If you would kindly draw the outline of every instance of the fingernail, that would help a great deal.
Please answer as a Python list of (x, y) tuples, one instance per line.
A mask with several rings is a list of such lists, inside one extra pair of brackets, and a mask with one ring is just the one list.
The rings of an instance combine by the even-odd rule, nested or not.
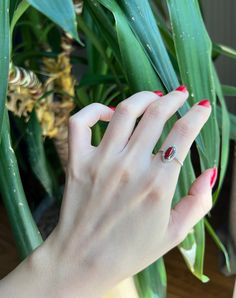
[(159, 97), (163, 96), (163, 92), (159, 90), (155, 90), (157, 91), (153, 91), (156, 95), (161, 96)]
[(214, 167), (212, 170), (212, 172), (210, 180), (210, 184), (211, 188), (213, 188), (217, 179), (217, 176), (218, 172), (217, 167)]
[(187, 87), (184, 85), (180, 85), (179, 87), (175, 89), (176, 91), (185, 92), (187, 91)]
[(211, 105), (209, 100), (205, 99), (201, 101), (198, 103), (198, 105), (206, 107), (210, 107)]
[(109, 108), (113, 110), (114, 112), (116, 108), (117, 107), (112, 106), (109, 106)]

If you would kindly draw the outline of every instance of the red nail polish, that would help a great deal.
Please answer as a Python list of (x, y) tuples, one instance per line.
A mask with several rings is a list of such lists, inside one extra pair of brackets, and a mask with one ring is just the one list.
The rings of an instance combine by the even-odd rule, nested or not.
[(156, 95), (161, 96), (159, 97), (163, 96), (163, 92), (159, 90), (155, 90), (157, 91), (153, 91)]
[(212, 170), (212, 174), (210, 180), (210, 184), (211, 188), (213, 188), (217, 179), (218, 172), (217, 167), (214, 167)]
[(203, 99), (205, 100), (200, 101), (198, 104), (198, 105), (206, 107), (210, 107), (211, 105), (209, 100)]
[(117, 107), (112, 106), (109, 106), (109, 108), (113, 110), (114, 112), (116, 108)]
[(187, 91), (187, 89), (185, 85), (180, 85), (177, 89), (176, 87), (176, 91), (185, 92)]

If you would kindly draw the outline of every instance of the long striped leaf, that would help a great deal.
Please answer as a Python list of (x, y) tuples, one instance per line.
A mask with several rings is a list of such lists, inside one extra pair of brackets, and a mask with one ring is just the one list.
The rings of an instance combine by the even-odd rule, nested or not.
[(118, 41), (120, 49), (121, 56), (123, 64), (125, 67), (127, 79), (133, 91), (150, 90), (164, 89), (160, 81), (155, 74), (155, 72), (152, 67), (149, 60), (141, 46), (139, 42), (134, 35), (130, 27), (127, 19), (122, 11), (116, 2), (117, 1), (111, 0), (106, 1), (104, 0), (99, 0), (99, 2), (112, 11), (115, 18)]
[[(215, 107), (216, 99), (212, 65), (211, 56), (212, 49), (210, 40), (203, 22), (197, 0), (191, 0), (187, 2), (183, 0), (167, 0), (176, 51), (177, 58), (181, 76), (184, 83), (187, 85), (191, 95), (189, 100), (194, 103), (203, 98), (207, 98), (211, 100), (212, 106), (212, 114), (202, 131), (202, 135), (206, 151), (206, 155), (202, 155), (200, 149), (199, 151), (202, 170), (218, 164), (220, 143), (219, 134), (216, 118), (216, 111)], [(187, 261), (188, 265), (195, 275), (205, 282), (207, 279), (203, 274), (204, 242), (204, 227), (202, 221), (195, 228), (194, 234), (197, 246), (194, 260), (192, 255), (193, 245), (186, 250), (185, 242), (180, 246), (180, 250)]]
[(26, 130), (25, 139), (27, 144), (28, 150), (28, 154), (29, 162), (31, 166), (32, 170), (46, 191), (49, 195), (51, 200), (55, 199), (58, 195), (58, 191), (59, 187), (56, 182), (54, 174), (47, 160), (43, 144), (42, 133), (40, 124), (38, 121), (35, 110), (33, 110), (31, 114), (30, 120), (28, 121)]
[(218, 96), (221, 107), (221, 121), (222, 121), (220, 126), (221, 128), (221, 141), (222, 145), (221, 146), (220, 167), (220, 175), (217, 189), (216, 190), (213, 197), (213, 201), (215, 204), (219, 194), (222, 186), (226, 171), (228, 162), (229, 151), (230, 129), (230, 123), (229, 116), (224, 98), (219, 79), (216, 72), (214, 68), (213, 67), (213, 72), (214, 80), (216, 88), (217, 96)]
[(32, 252), (37, 247), (42, 243), (42, 239), (34, 221), (26, 199), (22, 184), (14, 151), (11, 145), (11, 142), (9, 130), (9, 124), (7, 111), (5, 111), (4, 116), (2, 136), (2, 141), (0, 145), (0, 189), (12, 228), (15, 240), (21, 257), (24, 258)]
[(147, 269), (139, 273), (134, 276), (134, 280), (137, 291), (139, 295), (139, 297), (146, 298), (153, 298), (166, 297), (166, 293), (167, 281), (165, 268), (164, 264), (163, 259), (159, 259), (159, 260), (150, 265)]
[[(179, 80), (176, 74), (166, 49), (158, 27), (152, 11), (148, 0), (138, 1), (140, 0), (134, 0), (130, 1), (120, 0), (128, 19), (129, 19), (129, 23), (136, 35), (146, 53), (161, 81), (168, 91), (174, 90), (179, 84)], [(190, 107), (188, 102), (185, 102), (183, 106), (178, 110), (178, 114), (182, 116), (188, 111)], [(204, 144), (202, 140), (201, 133), (196, 139), (196, 142), (204, 155), (205, 153)]]
[(208, 168), (218, 164), (219, 156), (219, 133), (216, 118), (216, 111), (215, 107), (216, 99), (211, 57), (212, 48), (211, 43), (203, 22), (197, 0), (191, 0), (187, 2), (183, 0), (167, 0), (170, 16), (178, 63), (183, 82), (187, 85), (191, 95), (189, 100), (192, 104), (203, 98), (210, 99), (212, 104), (212, 113), (210, 118), (202, 131), (202, 135), (206, 150), (206, 156), (204, 156), (200, 153), (202, 169)]
[(9, 66), (10, 46), (9, 25), (9, 0), (1, 0), (0, 3), (0, 58), (0, 111), (0, 143), (1, 141), (1, 135), (3, 122), (3, 118), (5, 106), (6, 97), (7, 93), (8, 80)]
[(233, 59), (236, 59), (236, 50), (227, 46), (219, 44), (213, 44), (213, 52), (218, 53), (216, 54), (220, 54)]

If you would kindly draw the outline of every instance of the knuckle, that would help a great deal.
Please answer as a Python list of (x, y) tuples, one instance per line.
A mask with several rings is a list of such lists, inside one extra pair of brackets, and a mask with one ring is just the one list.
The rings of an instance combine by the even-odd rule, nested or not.
[(147, 197), (147, 200), (153, 202), (158, 202), (163, 201), (165, 197), (165, 193), (163, 192), (162, 188), (156, 188), (158, 187), (154, 188), (149, 192), (149, 193)]
[(120, 180), (122, 183), (126, 183), (130, 182), (132, 176), (132, 172), (131, 167), (127, 166), (129, 165), (123, 164), (122, 165), (118, 165), (117, 164), (116, 169), (119, 174)]
[(116, 112), (118, 112), (120, 115), (125, 116), (133, 115), (134, 114), (133, 109), (131, 105), (128, 101), (123, 101), (117, 105)]
[(163, 118), (165, 116), (166, 112), (165, 110), (159, 103), (155, 102), (151, 104), (150, 104), (146, 111), (146, 116), (149, 118), (158, 118), (162, 117)]
[(190, 122), (182, 119), (180, 120), (179, 120), (175, 123), (174, 128), (177, 134), (183, 137), (188, 137), (192, 135), (194, 129), (193, 125), (190, 124)]

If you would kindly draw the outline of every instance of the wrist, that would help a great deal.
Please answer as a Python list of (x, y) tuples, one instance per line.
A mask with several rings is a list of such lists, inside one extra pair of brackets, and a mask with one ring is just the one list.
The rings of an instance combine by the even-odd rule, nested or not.
[[(23, 298), (64, 298), (68, 297), (72, 298), (76, 297), (85, 298), (100, 298), (101, 296), (94, 294), (84, 286), (79, 285), (80, 276), (75, 277), (78, 281), (77, 285), (75, 285), (65, 278), (62, 279), (63, 275), (63, 268), (60, 268), (60, 262), (55, 266), (52, 255), (54, 254), (49, 250), (49, 246), (45, 243), (39, 247), (29, 256), (23, 261), (10, 273), (0, 281), (0, 289), (1, 297), (8, 298), (16, 298), (14, 297)], [(86, 284), (90, 286), (93, 290), (93, 284), (92, 280), (88, 280)]]
[(0, 282), (0, 288), (1, 296), (7, 298), (19, 297), (20, 298), (44, 298), (42, 297), (52, 298), (56, 297), (56, 296), (52, 288), (53, 287), (52, 280), (50, 277), (51, 273), (50, 265), (47, 261), (47, 257), (44, 252), (43, 245), (38, 248), (29, 256), (24, 260), (11, 272), (4, 278)]

